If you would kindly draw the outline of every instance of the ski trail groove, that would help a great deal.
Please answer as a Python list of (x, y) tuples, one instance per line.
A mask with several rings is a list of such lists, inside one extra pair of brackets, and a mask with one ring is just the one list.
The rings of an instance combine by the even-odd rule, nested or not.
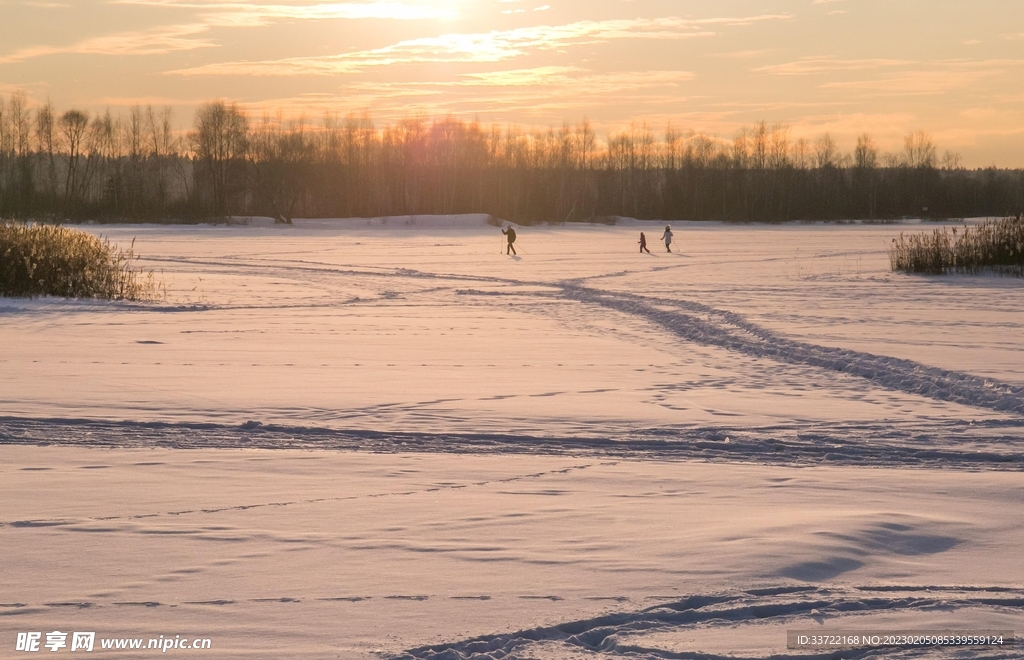
[(860, 377), (886, 388), (924, 397), (1007, 413), (1024, 417), (1024, 389), (989, 379), (929, 366), (909, 360), (839, 348), (828, 347), (786, 338), (751, 322), (738, 314), (687, 301), (668, 300), (617, 293), (563, 283), (562, 288), (564, 298), (587, 304), (600, 306), (655, 323), (687, 341), (706, 346), (715, 346), (754, 357), (795, 364), (801, 364)]
[[(748, 591), (729, 595), (694, 596), (630, 612), (607, 614), (588, 619), (506, 633), (481, 636), (455, 642), (418, 647), (393, 656), (393, 660), (485, 660), (535, 657), (531, 647), (540, 644), (560, 644), (566, 656), (574, 656), (581, 651), (609, 657), (684, 658), (695, 660), (715, 660), (735, 657), (699, 652), (675, 652), (653, 647), (637, 645), (645, 633), (662, 633), (697, 629), (701, 624), (732, 625), (740, 635), (744, 626), (755, 624), (798, 625), (811, 616), (831, 619), (846, 614), (922, 611), (938, 608), (949, 610), (971, 607), (986, 607), (994, 610), (1024, 612), (1024, 599), (1019, 594), (1003, 597), (974, 597), (954, 587), (939, 593), (932, 591), (921, 593), (913, 587), (893, 588), (904, 593), (892, 597), (866, 596), (859, 593), (872, 589), (862, 588), (847, 592), (830, 588), (800, 587)], [(823, 653), (792, 652), (771, 657), (781, 660), (788, 658), (845, 658), (875, 657), (902, 647), (892, 647)], [(1017, 650), (1011, 646), (999, 652)]]
[(522, 434), (405, 432), (276, 425), (250, 422), (241, 425), (42, 418), (0, 417), (0, 445), (55, 445), (89, 447), (159, 447), (181, 449), (241, 448), (468, 454), (522, 454), (650, 460), (700, 460), (802, 466), (819, 464), (893, 466), (1020, 471), (1024, 468), (1024, 420), (992, 420), (969, 424), (941, 422), (918, 424), (864, 423), (837, 423), (824, 427), (795, 425), (753, 428), (681, 427), (638, 429), (623, 435), (535, 436)]

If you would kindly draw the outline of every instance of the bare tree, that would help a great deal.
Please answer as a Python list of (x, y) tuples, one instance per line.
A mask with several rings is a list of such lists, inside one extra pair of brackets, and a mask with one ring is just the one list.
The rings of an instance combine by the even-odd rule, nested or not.
[(773, 125), (771, 132), (770, 147), (768, 158), (768, 166), (775, 170), (783, 169), (789, 166), (789, 128), (785, 124), (777, 123)]
[(861, 170), (869, 169), (873, 169), (877, 166), (878, 158), (878, 151), (873, 140), (869, 134), (865, 133), (857, 137), (857, 143), (854, 153), (854, 166)]
[(6, 109), (3, 97), (0, 97), (0, 156), (8, 156), (13, 150), (13, 142), (10, 129), (8, 128), (9, 118), (6, 113)]
[(838, 166), (839, 162), (839, 152), (836, 144), (830, 133), (826, 133), (816, 141), (814, 151), (815, 164), (819, 169), (834, 168)]
[(588, 119), (584, 117), (576, 129), (577, 133), (577, 141), (579, 146), (580, 162), (580, 169), (586, 169), (591, 166), (591, 161), (595, 148), (596, 135), (592, 128)]
[(921, 130), (909, 132), (904, 140), (904, 150), (907, 166), (913, 168), (929, 169), (934, 167), (936, 162), (936, 149), (930, 135)]
[(666, 128), (664, 142), (664, 167), (670, 171), (675, 171), (678, 167), (679, 146), (682, 138), (682, 136), (672, 125), (670, 121)]
[(558, 167), (561, 169), (570, 169), (575, 167), (577, 161), (576, 157), (576, 141), (574, 133), (571, 126), (564, 122), (558, 134), (558, 149), (559, 153), (558, 160)]
[(806, 138), (800, 137), (794, 144), (792, 148), (792, 161), (796, 169), (805, 170), (811, 167), (812, 161), (810, 144)]
[(750, 165), (750, 147), (749, 130), (745, 127), (737, 132), (734, 138), (732, 146), (732, 156), (733, 166), (738, 169), (747, 169)]
[(140, 105), (136, 104), (130, 108), (128, 119), (124, 126), (126, 142), (129, 156), (134, 160), (138, 159), (142, 156), (144, 141), (144, 119), (143, 112)]
[(196, 112), (194, 129), (188, 136), (197, 160), (201, 166), (196, 173), (198, 186), (201, 182), (208, 190), (210, 201), (210, 211), (221, 216), (229, 211), (229, 199), (242, 182), (245, 169), (238, 166), (243, 165), (247, 147), (248, 120), (235, 104), (228, 105), (222, 101), (214, 101), (201, 106)]
[(769, 133), (766, 122), (762, 120), (753, 127), (749, 134), (749, 145), (750, 165), (753, 169), (762, 170), (766, 169), (769, 161), (770, 141)]
[(310, 172), (314, 159), (314, 144), (308, 137), (304, 120), (300, 118), (287, 129), (282, 127), (280, 118), (275, 123), (265, 116), (263, 122), (251, 133), (248, 154), (255, 192), (264, 203), (268, 205), (275, 220), (282, 223), (291, 224), (295, 209), (305, 194), (311, 176)]
[[(173, 116), (173, 111), (170, 106), (166, 106), (156, 113), (151, 106), (147, 106), (144, 119), (145, 139), (145, 149), (152, 161), (152, 170), (156, 185), (154, 204), (158, 208), (165, 208), (167, 200), (167, 187), (166, 174), (169, 158), (174, 164), (183, 165), (180, 158), (171, 159), (172, 154), (178, 150), (172, 126)], [(187, 183), (187, 177), (183, 177), (187, 198), (189, 194), (189, 189)]]
[(10, 138), (14, 161), (11, 183), (13, 195), (20, 214), (30, 214), (34, 195), (34, 184), (32, 160), (31, 130), (32, 124), (28, 101), (25, 93), (19, 90), (11, 94), (8, 111)]
[(64, 201), (65, 212), (70, 213), (75, 210), (78, 195), (85, 179), (83, 171), (87, 169), (82, 164), (84, 141), (86, 137), (86, 132), (90, 121), (87, 113), (77, 110), (69, 110), (61, 115), (58, 121), (58, 129), (67, 165), (63, 197)]
[(715, 160), (716, 152), (716, 143), (708, 136), (703, 131), (690, 138), (690, 145), (694, 164), (699, 168), (704, 169), (710, 168)]
[(172, 129), (173, 109), (169, 106), (165, 106), (157, 115), (151, 106), (147, 106), (145, 120), (148, 141), (151, 154), (161, 157), (167, 157), (175, 148), (173, 127)]
[(31, 125), (30, 112), (26, 95), (20, 90), (11, 94), (9, 107), (11, 128), (15, 153), (19, 156), (27, 156), (31, 149), (30, 137), (31, 133)]
[(864, 201), (863, 211), (869, 219), (877, 217), (878, 203), (878, 174), (876, 170), (879, 159), (877, 147), (869, 134), (865, 133), (858, 136), (852, 160), (854, 168), (853, 177), (854, 183), (860, 196)]

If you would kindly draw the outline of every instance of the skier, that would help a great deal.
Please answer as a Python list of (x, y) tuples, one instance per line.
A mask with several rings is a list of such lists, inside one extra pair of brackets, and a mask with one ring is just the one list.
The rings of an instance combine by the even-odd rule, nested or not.
[(507, 256), (511, 250), (511, 254), (515, 255), (517, 254), (513, 244), (516, 239), (516, 232), (510, 225), (507, 230), (502, 229), (502, 233), (507, 236), (507, 248), (506, 252)]
[(650, 251), (647, 247), (646, 238), (642, 231), (640, 234), (640, 239), (639, 243), (640, 247), (640, 251), (641, 253), (645, 252), (650, 253)]
[(665, 230), (663, 234), (662, 239), (665, 244), (667, 252), (671, 252), (670, 246), (671, 244), (673, 235), (670, 226), (666, 226)]

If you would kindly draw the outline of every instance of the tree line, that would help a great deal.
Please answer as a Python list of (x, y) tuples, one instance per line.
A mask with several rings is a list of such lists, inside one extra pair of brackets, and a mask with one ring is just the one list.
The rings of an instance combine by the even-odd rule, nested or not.
[(367, 115), (328, 115), (318, 122), (271, 117), (251, 118), (235, 104), (216, 100), (198, 107), (189, 131), (176, 131), (172, 110), (135, 106), (122, 116), (71, 109), (60, 114), (49, 103), (32, 108), (24, 94), (17, 92), (0, 101), (0, 218), (117, 221), (200, 221), (232, 215), (267, 215), (287, 223), (294, 217), (360, 217), (481, 212), (522, 223), (590, 220), (613, 216), (669, 220), (783, 221), (797, 220), (886, 219), (913, 216), (944, 218), (1015, 214), (1024, 208), (1024, 169), (965, 169), (954, 152), (939, 153), (931, 137), (920, 131), (909, 132), (900, 153), (882, 153), (869, 134), (860, 135), (852, 152), (844, 153), (828, 133), (814, 140), (792, 139), (788, 127), (760, 122), (726, 139), (668, 126), (660, 135), (643, 122), (601, 139), (587, 120), (539, 131), (452, 118), (410, 118), (378, 128)]

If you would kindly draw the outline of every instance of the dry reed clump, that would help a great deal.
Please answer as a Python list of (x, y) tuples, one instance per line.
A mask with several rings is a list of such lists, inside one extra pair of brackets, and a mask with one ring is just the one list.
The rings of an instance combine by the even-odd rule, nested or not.
[(27, 296), (48, 295), (72, 298), (94, 298), (144, 300), (152, 298), (156, 289), (151, 272), (144, 275), (143, 270), (132, 266), (137, 257), (131, 248), (122, 251), (108, 241), (79, 230), (58, 226), (0, 222), (0, 296)]
[(905, 236), (902, 232), (898, 239), (893, 239), (889, 252), (890, 263), (893, 271), (932, 274), (942, 274), (950, 272), (977, 273), (985, 268), (1024, 277), (1024, 220), (1018, 216), (983, 223), (973, 227), (935, 229), (932, 233), (922, 233)]

